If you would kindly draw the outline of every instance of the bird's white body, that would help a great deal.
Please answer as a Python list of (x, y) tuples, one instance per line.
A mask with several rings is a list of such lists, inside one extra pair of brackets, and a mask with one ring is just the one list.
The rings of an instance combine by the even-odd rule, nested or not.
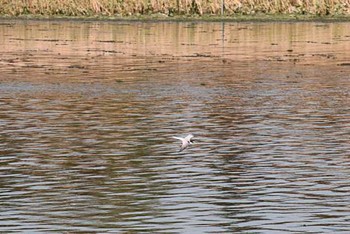
[(193, 144), (193, 142), (192, 138), (195, 137), (191, 134), (190, 134), (184, 138), (180, 137), (172, 137), (175, 139), (181, 140), (182, 144), (182, 145), (179, 151), (180, 152), (187, 148), (190, 144)]

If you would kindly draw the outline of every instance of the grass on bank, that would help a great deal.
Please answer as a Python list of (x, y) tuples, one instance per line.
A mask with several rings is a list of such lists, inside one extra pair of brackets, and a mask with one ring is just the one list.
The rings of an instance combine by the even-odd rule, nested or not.
[(222, 3), (224, 2), (224, 16), (243, 15), (270, 14), (309, 15), (318, 16), (350, 16), (350, 0), (14, 0), (0, 0), (0, 15), (11, 16), (35, 15), (42, 16), (102, 16), (107, 16), (111, 17), (116, 16), (122, 17), (126, 16), (161, 15), (165, 17), (184, 16), (190, 16), (192, 15), (201, 16), (205, 15), (210, 16), (220, 16), (222, 12)]

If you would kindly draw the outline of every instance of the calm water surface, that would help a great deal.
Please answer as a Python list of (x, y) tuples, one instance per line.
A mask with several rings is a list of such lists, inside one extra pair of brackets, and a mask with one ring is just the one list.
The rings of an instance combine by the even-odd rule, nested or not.
[[(0, 21), (0, 231), (4, 233), (15, 232), (44, 233), (53, 232), (146, 233), (350, 233), (350, 65), (350, 28), (348, 23), (278, 23), (132, 23), (126, 22)], [(170, 136), (184, 136), (193, 132), (197, 141), (185, 151), (178, 154), (179, 142)]]

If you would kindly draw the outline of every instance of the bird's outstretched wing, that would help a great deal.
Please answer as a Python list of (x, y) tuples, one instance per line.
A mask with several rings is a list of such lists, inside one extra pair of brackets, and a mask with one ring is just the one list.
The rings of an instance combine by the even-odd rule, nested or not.
[(188, 143), (187, 141), (183, 141), (182, 144), (182, 145), (179, 151), (180, 152), (187, 148), (189, 144)]
[(183, 141), (184, 139), (185, 138), (177, 137), (173, 136), (172, 138), (177, 139)]
[(180, 148), (179, 152), (181, 152), (182, 151), (188, 147), (188, 142), (185, 138), (177, 137), (172, 137), (175, 139), (181, 140), (182, 142), (181, 148)]
[(191, 134), (189, 134), (189, 135), (185, 137), (185, 141), (186, 139), (189, 143), (191, 140), (191, 138), (195, 137)]

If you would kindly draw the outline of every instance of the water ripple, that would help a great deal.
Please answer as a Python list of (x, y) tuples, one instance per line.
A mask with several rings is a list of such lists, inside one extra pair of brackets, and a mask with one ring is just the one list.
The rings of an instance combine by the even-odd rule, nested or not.
[[(335, 30), (343, 40), (329, 48), (326, 43), (322, 48), (310, 43), (303, 50), (302, 62), (289, 62), (286, 50), (300, 50), (303, 40), (312, 36), (313, 24), (250, 25), (254, 33), (237, 30), (238, 24), (194, 23), (191, 30), (186, 23), (174, 24), (151, 24), (150, 30), (181, 30), (178, 48), (168, 36), (160, 41), (143, 34), (143, 24), (86, 23), (82, 24), (65, 22), (50, 25), (54, 31), (63, 26), (75, 36), (76, 29), (88, 27), (86, 31), (100, 29), (100, 36), (112, 34), (120, 39), (118, 56), (113, 56), (96, 40), (91, 46), (88, 42), (91, 34), (65, 41), (73, 48), (61, 48), (60, 54), (33, 48), (25, 59), (22, 50), (16, 47), (21, 40), (6, 39), (16, 51), (4, 51), (5, 58), (0, 60), (0, 69), (6, 78), (0, 78), (0, 232), (101, 232), (180, 233), (350, 233), (349, 206), (350, 188), (349, 181), (350, 83), (344, 66), (333, 66), (343, 59), (348, 29), (339, 24), (316, 28), (325, 41)], [(298, 32), (289, 44), (271, 48), (271, 37), (281, 37), (263, 30), (270, 27), (277, 32)], [(180, 142), (170, 137), (188, 134), (195, 134), (196, 142), (183, 152), (178, 152)], [(330, 50), (337, 57), (328, 64), (323, 61), (324, 57), (309, 54), (316, 50)], [(213, 31), (212, 37), (200, 40), (196, 36), (196, 29)], [(193, 57), (194, 48), (212, 53), (213, 57)], [(145, 39), (149, 45), (136, 48), (135, 35), (140, 35), (140, 43)], [(43, 27), (40, 23), (29, 22), (27, 26), (33, 30)], [(223, 34), (225, 46), (212, 46)], [(272, 60), (276, 49), (282, 56), (277, 62)], [(32, 56), (36, 58), (37, 66), (29, 68)], [(182, 47), (190, 43), (198, 43), (197, 47)], [(49, 32), (38, 30), (38, 35), (42, 37)], [(18, 30), (6, 28), (9, 33), (17, 34)], [(124, 35), (118, 30), (131, 32)], [(256, 35), (262, 35), (261, 40), (257, 40)]]

